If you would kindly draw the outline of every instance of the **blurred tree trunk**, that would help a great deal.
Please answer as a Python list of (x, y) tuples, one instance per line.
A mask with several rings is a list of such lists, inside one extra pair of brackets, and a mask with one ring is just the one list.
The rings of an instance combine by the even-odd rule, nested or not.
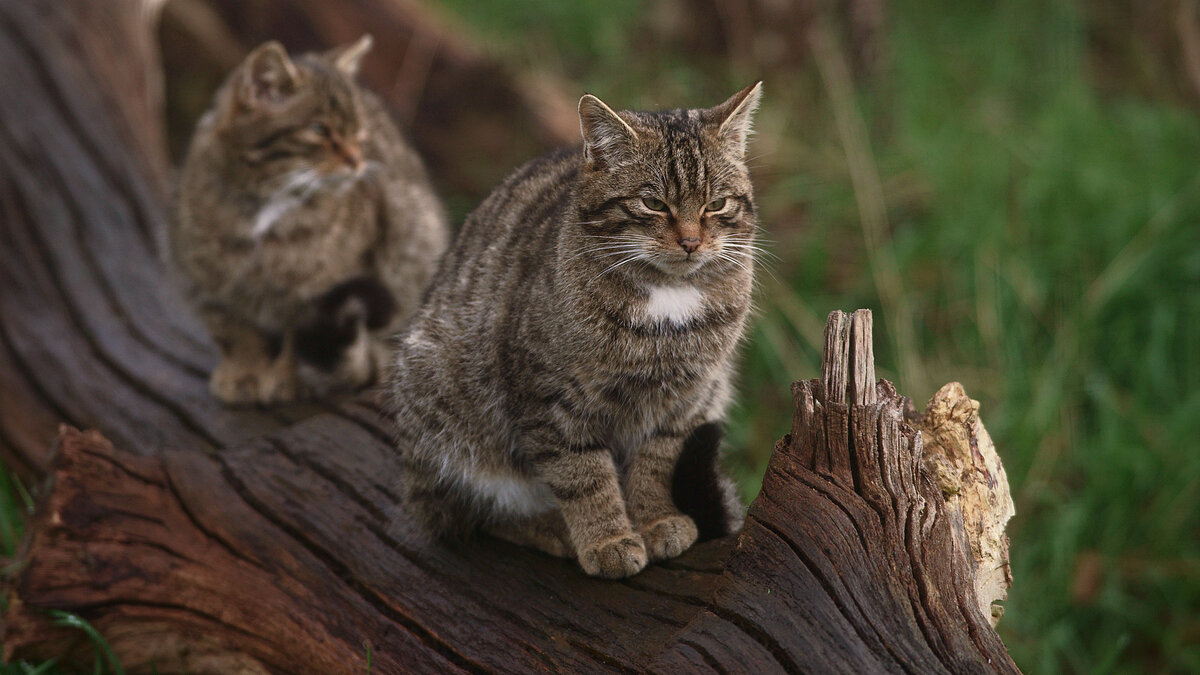
[(1134, 94), (1156, 100), (1170, 101), (1200, 110), (1200, 4), (1195, 0), (1096, 0), (1078, 5), (1087, 25), (1087, 56), (1091, 78), (1101, 90), (1110, 93)]
[[(391, 487), (397, 468), (387, 426), (369, 396), (346, 402), (267, 410), (222, 408), (208, 395), (205, 382), (214, 350), (166, 284), (154, 247), (164, 219), (159, 74), (152, 38), (157, 4), (135, 0), (0, 0), (0, 87), (11, 94), (0, 101), (0, 445), (6, 466), (48, 478), (5, 590), (4, 658), (89, 660), (90, 642), (80, 632), (53, 626), (46, 610), (75, 612), (101, 631), (129, 672), (253, 673), (427, 672), (1016, 672), (988, 616), (995, 591), (978, 589), (976, 520), (1002, 524), (1007, 487), (997, 463), (975, 463), (982, 444), (973, 407), (960, 401), (939, 406), (966, 416), (940, 415), (936, 437), (954, 445), (935, 480), (923, 461), (921, 432), (906, 422), (909, 405), (886, 381), (874, 381), (869, 313), (830, 316), (823, 378), (794, 384), (796, 414), (791, 433), (780, 442), (741, 535), (696, 546), (683, 556), (620, 583), (587, 578), (572, 563), (486, 539), (465, 543), (430, 543), (416, 536)], [(947, 502), (943, 495), (965, 495), (969, 474), (987, 511), (972, 514), (969, 498)], [(103, 430), (78, 433), (63, 423)]]
[(843, 46), (846, 61), (857, 78), (870, 79), (879, 74), (886, 62), (886, 21), (888, 5), (887, 0), (800, 0), (783, 2), (776, 0), (670, 0), (662, 11), (672, 18), (664, 23), (675, 27), (670, 31), (689, 53), (707, 53), (764, 77), (769, 73), (799, 73), (807, 67), (811, 56), (805, 37), (823, 21), (836, 27), (836, 41)]

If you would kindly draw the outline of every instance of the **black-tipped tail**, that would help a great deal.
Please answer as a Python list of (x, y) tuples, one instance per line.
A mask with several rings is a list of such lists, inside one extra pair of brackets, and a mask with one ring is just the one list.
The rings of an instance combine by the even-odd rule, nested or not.
[(699, 542), (723, 537), (739, 530), (743, 519), (743, 509), (732, 481), (721, 472), (719, 464), (719, 446), (723, 436), (723, 428), (716, 422), (701, 425), (694, 430), (685, 441), (675, 468), (672, 484), (672, 496), (677, 508), (695, 521), (699, 531)]
[(385, 327), (393, 318), (397, 310), (397, 304), (391, 292), (377, 279), (364, 276), (350, 279), (335, 286), (315, 300), (316, 316), (312, 322), (298, 329), (296, 335), (296, 347), (298, 356), (304, 361), (322, 370), (329, 371), (334, 369), (346, 348), (355, 342), (362, 327), (373, 330)]

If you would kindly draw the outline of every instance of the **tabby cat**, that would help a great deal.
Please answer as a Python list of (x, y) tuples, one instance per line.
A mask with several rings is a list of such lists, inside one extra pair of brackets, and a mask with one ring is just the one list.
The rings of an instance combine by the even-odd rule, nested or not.
[[(437, 534), (480, 530), (578, 562), (587, 574), (613, 578), (632, 576), (649, 562), (678, 556), (698, 539), (697, 521), (681, 512), (680, 480), (715, 471), (717, 428), (730, 398), (733, 362), (751, 304), (756, 215), (744, 153), (762, 85), (757, 82), (715, 108), (657, 112), (615, 112), (591, 94), (578, 103), (584, 148), (558, 151), (517, 168), (468, 218), (432, 284), (421, 310), (401, 335), (389, 387), (407, 505)], [(742, 513), (729, 481), (722, 476), (708, 484), (722, 522), (710, 533), (721, 534), (738, 526)]]
[(212, 106), (199, 123), (180, 173), (177, 213), (168, 237), (168, 255), (220, 349), (221, 360), (209, 379), (212, 392), (225, 403), (275, 403), (361, 386), (373, 380), (390, 356), (386, 339), (416, 309), (448, 240), (444, 214), (417, 154), (402, 137), (377, 98), (353, 81), (372, 39), (366, 35), (356, 43), (322, 54), (305, 54), (292, 60), (278, 42), (269, 42), (254, 50), (217, 91)]

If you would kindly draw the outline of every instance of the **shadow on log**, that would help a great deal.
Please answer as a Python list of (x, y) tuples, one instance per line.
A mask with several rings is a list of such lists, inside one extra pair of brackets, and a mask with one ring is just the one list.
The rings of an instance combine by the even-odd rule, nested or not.
[(150, 40), (157, 3), (0, 0), (0, 90), (18, 93), (0, 101), (0, 446), (6, 466), (45, 481), (13, 574), (5, 580), (4, 658), (88, 660), (90, 648), (79, 634), (53, 626), (46, 610), (67, 610), (91, 622), (109, 641), (128, 672), (362, 673), (371, 659), (372, 672), (1015, 672), (978, 596), (963, 515), (949, 506), (922, 460), (920, 433), (905, 422), (906, 401), (873, 375), (869, 313), (831, 314), (822, 379), (795, 384), (796, 416), (791, 433), (779, 443), (742, 534), (695, 547), (683, 556), (618, 583), (587, 578), (573, 564), (488, 539), (456, 544), (425, 544), (402, 525), (391, 529), (396, 465), (384, 422), (369, 399), (276, 410), (227, 410), (208, 397), (205, 381), (214, 350), (166, 284), (153, 245), (163, 220), (161, 126), (146, 123), (147, 110), (157, 110), (157, 66)]

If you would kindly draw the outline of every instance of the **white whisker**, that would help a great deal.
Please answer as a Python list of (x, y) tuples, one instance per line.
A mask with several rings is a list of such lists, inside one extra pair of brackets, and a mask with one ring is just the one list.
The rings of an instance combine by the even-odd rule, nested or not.
[(564, 263), (569, 263), (581, 258), (594, 254), (596, 258), (607, 258), (615, 255), (632, 254), (637, 254), (642, 252), (643, 248), (639, 246), (618, 246), (606, 248), (590, 249), (578, 252), (562, 261)]
[(647, 259), (644, 253), (639, 252), (639, 253), (619, 261), (611, 265), (593, 278), (588, 282), (590, 283), (628, 263), (631, 262), (642, 259)]

